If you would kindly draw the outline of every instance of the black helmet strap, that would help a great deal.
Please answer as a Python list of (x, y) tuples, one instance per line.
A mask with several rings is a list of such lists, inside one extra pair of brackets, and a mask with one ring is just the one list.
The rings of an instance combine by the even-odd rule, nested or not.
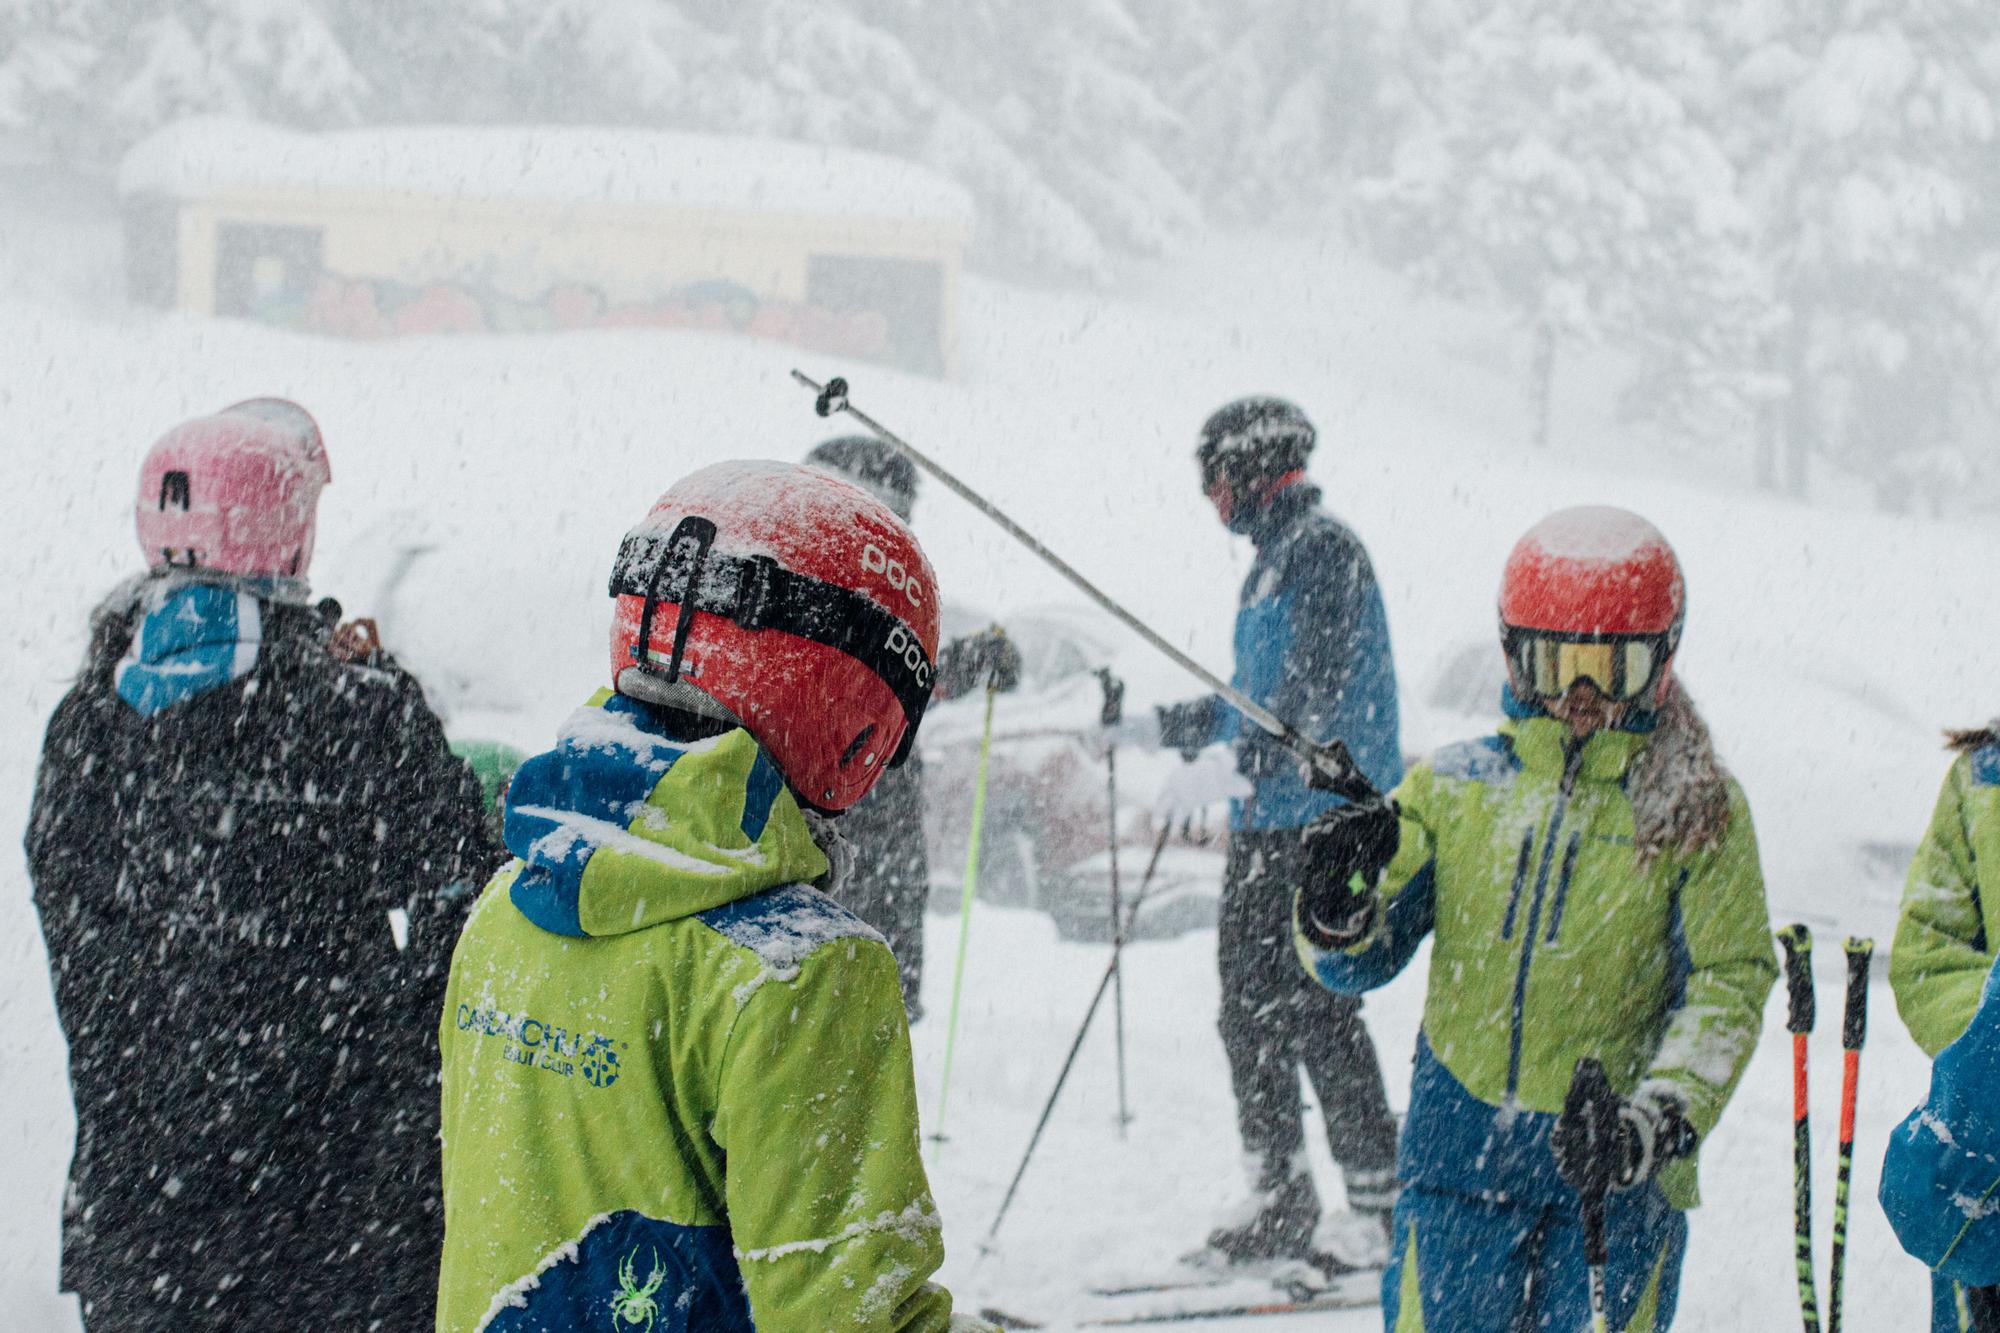
[[(737, 556), (713, 551), (716, 526), (707, 518), (688, 516), (668, 534), (643, 529), (627, 535), (610, 579), (611, 596), (637, 595), (645, 598), (634, 666), (672, 682), (679, 679), (686, 641), (696, 612), (718, 615), (750, 631), (774, 630), (834, 648), (865, 666), (892, 689), (905, 716), (906, 728), (891, 765), (901, 764), (912, 750), (918, 727), (932, 694), (935, 666), (914, 628), (859, 591), (785, 569), (770, 555)], [(658, 608), (663, 601), (677, 604), (675, 634), (665, 671), (651, 660), (650, 645)]]

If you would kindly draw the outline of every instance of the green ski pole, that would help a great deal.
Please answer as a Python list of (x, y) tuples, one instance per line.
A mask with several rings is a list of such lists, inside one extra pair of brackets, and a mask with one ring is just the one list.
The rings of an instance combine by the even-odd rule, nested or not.
[(943, 1067), (937, 1115), (931, 1137), (938, 1142), (946, 1141), (943, 1130), (951, 1076), (973, 905), (976, 897), (979, 860), (989, 772), (997, 683), (990, 680), (987, 685), (980, 751), (977, 765), (967, 858), (961, 902), (961, 918), (948, 1019)]

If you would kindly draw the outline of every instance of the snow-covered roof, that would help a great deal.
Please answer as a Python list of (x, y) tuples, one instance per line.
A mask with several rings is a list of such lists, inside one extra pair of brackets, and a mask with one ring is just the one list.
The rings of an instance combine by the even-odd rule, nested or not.
[(968, 192), (927, 168), (880, 154), (781, 140), (614, 128), (407, 126), (305, 134), (229, 117), (196, 117), (176, 123), (133, 146), (120, 165), (119, 191), (193, 198), (240, 189), (292, 188), (399, 193), (448, 198), (620, 204), (970, 223), (974, 211)]

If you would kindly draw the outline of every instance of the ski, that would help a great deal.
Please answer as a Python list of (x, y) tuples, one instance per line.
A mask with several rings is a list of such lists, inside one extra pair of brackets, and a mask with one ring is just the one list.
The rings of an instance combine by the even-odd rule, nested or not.
[(1080, 1327), (1120, 1327), (1175, 1323), (1187, 1323), (1265, 1315), (1285, 1315), (1367, 1308), (1379, 1304), (1378, 1292), (1348, 1293), (1330, 1291), (1298, 1299), (1286, 1299), (1151, 1312), (1080, 1322)]

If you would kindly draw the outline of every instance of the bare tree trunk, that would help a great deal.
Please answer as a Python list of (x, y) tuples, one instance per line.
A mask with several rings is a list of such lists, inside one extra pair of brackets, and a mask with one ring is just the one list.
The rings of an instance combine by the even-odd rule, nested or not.
[(1809, 486), (1809, 464), (1816, 426), (1808, 377), (1808, 350), (1811, 320), (1808, 310), (1799, 306), (1786, 333), (1787, 346), (1786, 369), (1790, 390), (1784, 408), (1786, 446), (1785, 455), (1785, 491), (1795, 498), (1806, 499)]
[(1549, 323), (1543, 321), (1536, 326), (1535, 343), (1531, 360), (1529, 389), (1530, 399), (1532, 442), (1537, 450), (1546, 450), (1550, 446), (1553, 385), (1557, 346), (1557, 333)]

